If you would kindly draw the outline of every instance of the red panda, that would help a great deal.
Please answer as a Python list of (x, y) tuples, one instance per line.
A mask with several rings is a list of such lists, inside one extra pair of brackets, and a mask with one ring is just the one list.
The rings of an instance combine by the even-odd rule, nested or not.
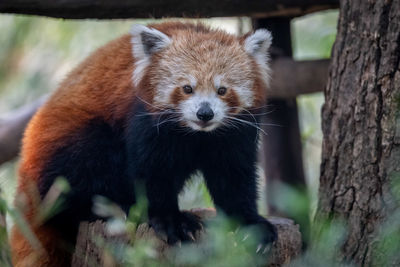
[[(92, 196), (102, 195), (117, 203), (126, 211), (135, 203), (135, 181), (144, 182), (148, 205), (149, 222), (156, 232), (166, 234), (168, 243), (190, 240), (193, 233), (201, 228), (201, 221), (193, 215), (179, 211), (177, 197), (187, 179), (196, 171), (201, 171), (217, 208), (247, 225), (258, 224), (263, 228), (263, 243), (269, 243), (277, 239), (275, 227), (257, 213), (256, 162), (258, 131), (255, 126), (258, 118), (252, 114), (264, 104), (269, 77), (268, 49), (271, 43), (271, 35), (267, 30), (261, 29), (240, 38), (219, 30), (211, 29), (203, 25), (177, 22), (166, 22), (147, 26), (133, 25), (131, 32), (97, 50), (69, 74), (46, 104), (39, 110), (29, 124), (24, 135), (16, 201), (31, 229), (41, 243), (39, 248), (32, 246), (17, 226), (13, 227), (11, 236), (12, 258), (15, 266), (69, 266), (71, 253), (64, 245), (74, 242), (79, 221), (98, 219), (92, 212)], [(54, 181), (60, 175), (69, 182), (71, 189), (65, 196), (65, 208), (45, 223), (37, 219), (40, 203)]]

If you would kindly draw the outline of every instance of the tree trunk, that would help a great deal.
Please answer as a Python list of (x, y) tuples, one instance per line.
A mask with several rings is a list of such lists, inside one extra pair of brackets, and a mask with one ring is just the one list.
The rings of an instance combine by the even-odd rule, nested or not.
[[(384, 224), (398, 209), (399, 205), (395, 198), (393, 185), (400, 170), (400, 65), (400, 0), (379, 0), (375, 1), (353, 0), (342, 0), (341, 5), (337, 39), (333, 49), (331, 69), (325, 95), (325, 102), (322, 112), (323, 143), (319, 199), (317, 218), (340, 219), (346, 223), (347, 234), (339, 253), (339, 260), (352, 262), (357, 265), (370, 266), (383, 266), (379, 259), (385, 259), (386, 255), (376, 255), (387, 251), (378, 251), (375, 245), (381, 241)], [(388, 265), (396, 265), (395, 260), (389, 260)], [(399, 246), (399, 239), (392, 244)], [(397, 261), (400, 253), (396, 251)]]

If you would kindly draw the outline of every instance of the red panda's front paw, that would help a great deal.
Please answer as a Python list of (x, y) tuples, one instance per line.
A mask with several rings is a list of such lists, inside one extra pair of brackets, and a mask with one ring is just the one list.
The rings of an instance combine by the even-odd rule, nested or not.
[(263, 243), (267, 244), (272, 243), (274, 243), (278, 238), (277, 228), (268, 221), (263, 221), (265, 222), (261, 223), (263, 230), (263, 235), (264, 233), (263, 239)]
[(261, 243), (257, 246), (256, 253), (260, 253), (262, 254), (269, 253), (272, 247), (278, 239), (278, 235), (276, 227), (268, 221), (264, 219), (256, 224), (261, 227), (262, 235)]
[(149, 219), (149, 224), (154, 230), (158, 236), (169, 244), (175, 244), (180, 241), (185, 242), (190, 242), (195, 241), (196, 233), (203, 229), (203, 224), (200, 218), (196, 215), (189, 212), (180, 212), (174, 215), (162, 216), (156, 216)]

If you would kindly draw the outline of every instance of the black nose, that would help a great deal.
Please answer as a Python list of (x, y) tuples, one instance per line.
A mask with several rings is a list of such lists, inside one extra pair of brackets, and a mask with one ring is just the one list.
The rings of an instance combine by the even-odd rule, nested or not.
[(214, 116), (214, 114), (211, 108), (210, 107), (209, 103), (205, 102), (203, 104), (202, 102), (199, 110), (198, 110), (196, 114), (199, 120), (206, 122), (212, 120)]

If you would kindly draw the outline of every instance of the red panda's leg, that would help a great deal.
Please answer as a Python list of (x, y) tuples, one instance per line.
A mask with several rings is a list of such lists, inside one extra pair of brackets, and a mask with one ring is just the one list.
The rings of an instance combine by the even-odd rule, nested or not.
[[(199, 217), (187, 212), (182, 212), (179, 210), (177, 197), (183, 186), (186, 179), (182, 177), (187, 177), (190, 175), (188, 174), (182, 176), (181, 178), (174, 174), (175, 171), (160, 167), (162, 168), (155, 168), (156, 170), (163, 169), (163, 174), (156, 174), (148, 178), (146, 182), (146, 190), (148, 201), (148, 209), (149, 223), (156, 233), (166, 238), (166, 240), (169, 244), (173, 244), (179, 241), (192, 241), (198, 230), (202, 229), (203, 225)], [(175, 185), (175, 188), (170, 186), (171, 184)], [(175, 180), (171, 180), (172, 176)]]
[(62, 267), (71, 266), (71, 253), (63, 245), (65, 243), (62, 238), (58, 235), (56, 231), (49, 227), (43, 226), (32, 230), (40, 244), (35, 246), (30, 243), (30, 242), (18, 228), (17, 226), (13, 226), (11, 234), (11, 250), (14, 267), (28, 267), (32, 266), (39, 267), (48, 267), (53, 266)]
[[(257, 225), (262, 229), (263, 233), (261, 242), (265, 244), (273, 242), (277, 239), (277, 231), (274, 226), (267, 220), (258, 214), (256, 200), (257, 202), (257, 179), (255, 163), (255, 156), (252, 157), (243, 153), (244, 157), (238, 157), (239, 153), (235, 151), (226, 151), (224, 161), (228, 167), (222, 168), (211, 164), (206, 166), (202, 169), (207, 186), (217, 208), (222, 210), (225, 214), (239, 220), (242, 223), (246, 225)], [(210, 162), (217, 162), (217, 160), (210, 159)]]

